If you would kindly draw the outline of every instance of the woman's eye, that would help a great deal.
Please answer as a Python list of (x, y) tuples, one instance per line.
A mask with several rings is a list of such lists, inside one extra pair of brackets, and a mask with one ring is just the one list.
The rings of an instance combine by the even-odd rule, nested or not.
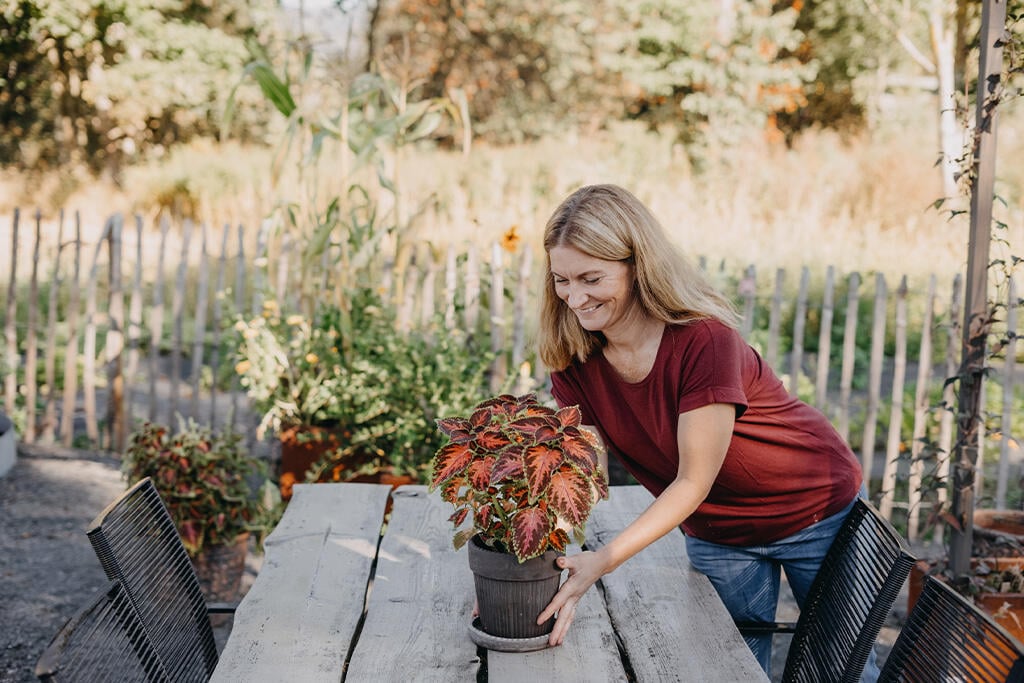
[(591, 285), (595, 284), (599, 282), (600, 278), (593, 278), (589, 279), (585, 279), (583, 280), (585, 284)]

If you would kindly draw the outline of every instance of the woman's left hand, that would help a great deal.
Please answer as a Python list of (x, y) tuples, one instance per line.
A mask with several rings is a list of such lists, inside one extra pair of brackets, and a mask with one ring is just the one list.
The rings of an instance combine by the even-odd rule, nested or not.
[(569, 570), (569, 575), (552, 600), (538, 618), (538, 625), (557, 613), (557, 617), (553, 630), (548, 639), (548, 644), (553, 646), (562, 644), (575, 615), (576, 606), (586, 591), (607, 572), (603, 556), (600, 552), (585, 551), (574, 555), (559, 557), (556, 564), (561, 568)]

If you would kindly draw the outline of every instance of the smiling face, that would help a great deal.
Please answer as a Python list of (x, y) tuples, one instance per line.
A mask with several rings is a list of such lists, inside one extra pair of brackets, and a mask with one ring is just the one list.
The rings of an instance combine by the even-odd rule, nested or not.
[(608, 333), (610, 329), (624, 326), (627, 321), (639, 312), (639, 304), (633, 287), (634, 277), (632, 265), (626, 262), (605, 260), (590, 256), (571, 246), (555, 246), (549, 252), (550, 266), (555, 294), (575, 313), (581, 325), (588, 331)]

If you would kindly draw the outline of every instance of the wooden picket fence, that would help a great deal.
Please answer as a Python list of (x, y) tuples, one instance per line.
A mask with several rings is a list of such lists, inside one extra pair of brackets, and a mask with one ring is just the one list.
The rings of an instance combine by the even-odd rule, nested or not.
[[(10, 257), (3, 330), (4, 411), (23, 406), (25, 442), (86, 443), (116, 451), (124, 446), (127, 433), (142, 419), (170, 422), (178, 414), (215, 426), (227, 420), (251, 422), (247, 399), (237, 386), (221, 389), (212, 381), (229, 360), (222, 351), (234, 315), (257, 315), (269, 296), (287, 311), (295, 275), (287, 243), (275, 247), (270, 258), (266, 230), (224, 225), (220, 232), (186, 222), (147, 232), (140, 217), (127, 225), (120, 215), (111, 216), (95, 239), (83, 239), (79, 217), (45, 227), (39, 213), (26, 222), (18, 211), (8, 225)], [(946, 379), (956, 374), (960, 356), (961, 274), (951, 274), (941, 289), (938, 275), (929, 276), (926, 288), (912, 292), (904, 275), (894, 289), (881, 273), (865, 282), (856, 271), (841, 276), (832, 265), (823, 267), (823, 282), (812, 288), (812, 268), (799, 269), (795, 297), (785, 268), (764, 275), (752, 264), (740, 272), (701, 262), (706, 272), (737, 301), (744, 318), (741, 332), (782, 376), (788, 389), (824, 411), (859, 455), (880, 509), (890, 519), (898, 511), (912, 541), (921, 534), (927, 512), (918, 492), (932, 474), (946, 482), (955, 427), (952, 410), (935, 408), (937, 395), (950, 407), (956, 400)], [(530, 341), (536, 316), (539, 260), (530, 249), (495, 245), (450, 247), (439, 255), (428, 248), (410, 250), (414, 258), (386, 269), (380, 286), (396, 307), (398, 329), (414, 335), (439, 319), (447, 330), (457, 327), (490, 340), (490, 348), (499, 354), (492, 373), (496, 386), (514, 372), (520, 389), (545, 391), (545, 373), (535, 359)], [(1002, 415), (984, 441), (992, 454), (978, 470), (978, 496), (1001, 508), (1020, 497), (1008, 484), (1019, 480), (1019, 454), (1013, 434), (1015, 335), (1009, 334), (1004, 363), (989, 382), (1002, 386)], [(869, 358), (857, 358), (861, 305), (870, 307)], [(1007, 298), (1007, 329), (1016, 331), (1016, 294), (1012, 280)], [(819, 330), (815, 351), (806, 347), (809, 323)], [(909, 338), (919, 339), (917, 358), (908, 357)], [(919, 319), (920, 330), (910, 330), (911, 318)], [(912, 415), (912, 428), (906, 430), (904, 415)]]

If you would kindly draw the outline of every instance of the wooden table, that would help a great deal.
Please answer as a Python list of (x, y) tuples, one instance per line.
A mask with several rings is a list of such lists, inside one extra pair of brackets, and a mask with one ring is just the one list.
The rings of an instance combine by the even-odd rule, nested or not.
[[(232, 631), (212, 680), (245, 682), (380, 681), (550, 681), (691, 681), (732, 683), (767, 680), (707, 579), (689, 567), (682, 533), (668, 535), (607, 576), (584, 596), (564, 645), (528, 653), (505, 653), (478, 649), (466, 634), (473, 605), (473, 583), (465, 549), (452, 549), (451, 506), (421, 486), (404, 486), (393, 492), (393, 512), (380, 536), (390, 487), (371, 484), (297, 484), (283, 520), (267, 540), (263, 567), (235, 614)], [(587, 547), (597, 547), (611, 538), (651, 502), (651, 496), (639, 486), (612, 487), (610, 500), (598, 503), (587, 525)]]

